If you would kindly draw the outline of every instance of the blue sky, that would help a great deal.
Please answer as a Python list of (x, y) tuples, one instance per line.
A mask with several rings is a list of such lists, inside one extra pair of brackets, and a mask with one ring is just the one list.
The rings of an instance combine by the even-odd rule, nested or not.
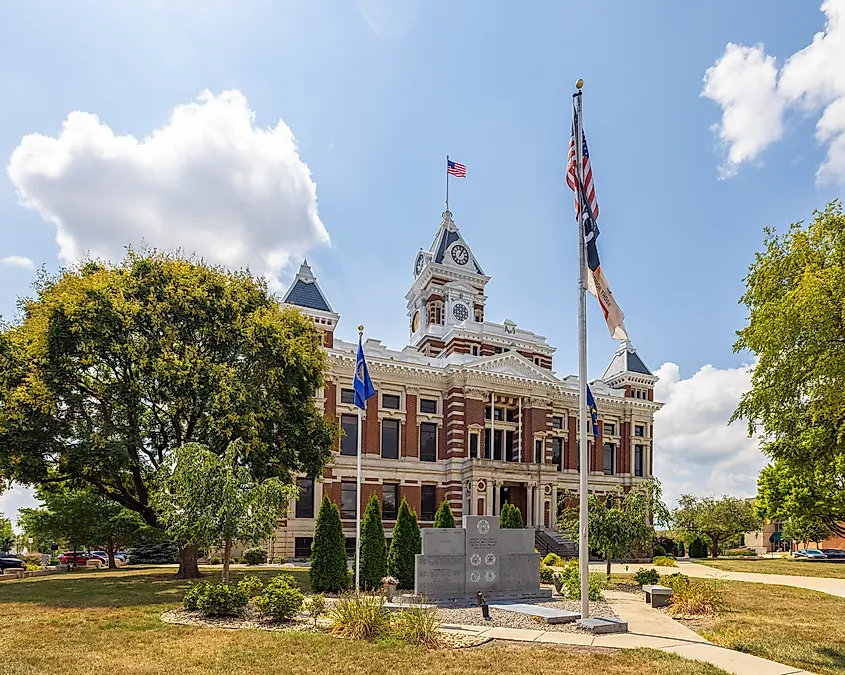
[[(728, 179), (719, 179), (727, 151), (747, 129), (713, 129), (737, 97), (701, 96), (704, 76), (730, 43), (757, 45), (780, 64), (825, 28), (820, 3), (779, 0), (695, 3), (568, 2), (508, 3), (395, 0), (342, 0), (278, 2), (215, 0), (198, 10), (193, 3), (30, 2), (6, 3), (0, 27), (0, 154), (6, 164), (29, 133), (56, 138), (71, 111), (90, 112), (115, 133), (142, 139), (168, 124), (175, 107), (194, 102), (204, 92), (240, 91), (262, 129), (284, 120), (315, 183), (319, 220), (301, 213), (288, 219), (284, 206), (252, 204), (266, 218), (252, 244), (256, 253), (274, 240), (274, 217), (285, 232), (279, 251), (291, 253), (289, 262), (253, 262), (249, 245), (231, 259), (274, 272), (285, 287), (304, 253), (340, 316), (339, 336), (352, 340), (357, 323), (391, 346), (402, 347), (408, 332), (404, 298), (417, 249), (429, 246), (443, 211), (445, 153), (468, 166), (468, 179), (452, 182), (451, 207), (455, 220), (489, 275), (487, 317), (538, 331), (558, 348), (554, 366), (561, 375), (576, 370), (575, 265), (572, 196), (564, 182), (573, 81), (584, 77), (584, 116), (601, 210), (599, 247), (606, 275), (625, 314), (628, 331), (642, 358), (655, 370), (668, 363), (666, 382), (699, 391), (722, 372), (733, 380), (749, 356), (732, 354), (733, 332), (742, 326), (741, 281), (768, 224), (783, 228), (842, 194), (838, 177), (821, 184), (816, 175), (829, 149), (814, 137), (817, 109), (794, 107), (783, 114), (783, 132), (741, 156)], [(95, 221), (121, 189), (102, 176), (87, 184), (84, 160), (60, 187), (64, 196), (49, 204), (58, 181), (42, 180), (57, 155), (20, 157), (0, 180), (0, 258), (19, 257), (0, 265), (0, 315), (13, 317), (16, 297), (27, 294), (35, 273), (22, 258), (55, 271), (61, 263), (55, 225), (44, 221), (44, 212), (73, 208), (75, 250), (97, 250), (98, 237), (138, 245), (139, 234), (113, 215), (105, 229), (85, 229), (87, 213)], [(595, 302), (590, 302), (590, 377), (599, 377), (614, 351)], [(709, 390), (674, 415), (667, 428), (683, 431), (711, 403)], [(705, 479), (667, 476), (675, 490), (718, 491), (721, 475), (711, 471)], [(698, 440), (678, 438), (667, 454), (712, 468), (706, 454), (683, 446)], [(720, 419), (709, 419), (698, 437), (718, 437), (735, 400), (719, 400)], [(752, 492), (759, 456), (738, 469), (737, 492)], [(173, 245), (166, 228), (147, 232), (144, 241), (161, 247)], [(206, 196), (195, 195), (172, 212), (185, 213)], [(13, 173), (23, 190), (31, 208), (20, 205)], [(147, 194), (126, 210), (145, 209), (151, 201)], [(203, 255), (218, 249), (200, 241)], [(731, 81), (732, 73), (719, 71), (720, 81)]]

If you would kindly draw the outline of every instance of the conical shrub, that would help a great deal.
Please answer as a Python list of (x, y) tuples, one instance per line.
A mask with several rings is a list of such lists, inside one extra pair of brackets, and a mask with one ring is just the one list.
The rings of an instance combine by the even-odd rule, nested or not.
[(421, 532), (415, 514), (408, 505), (407, 501), (403, 498), (400, 505), (388, 556), (388, 574), (396, 578), (400, 589), (414, 589), (415, 555), (421, 552)]
[(360, 582), (362, 589), (371, 590), (381, 587), (383, 578), (387, 575), (387, 560), (386, 541), (384, 533), (380, 503), (377, 495), (372, 494), (367, 504), (361, 525), (360, 560)]
[(500, 528), (505, 529), (520, 529), (524, 527), (521, 513), (518, 507), (509, 503), (507, 503), (502, 506), (500, 513)]
[(340, 514), (336, 504), (330, 500), (328, 496), (324, 496), (316, 523), (311, 555), (311, 564), (309, 575), (312, 588), (315, 592), (341, 592), (349, 587), (349, 578), (345, 542)]
[(434, 520), (434, 528), (455, 528), (455, 520), (449, 504), (445, 498), (436, 512)]

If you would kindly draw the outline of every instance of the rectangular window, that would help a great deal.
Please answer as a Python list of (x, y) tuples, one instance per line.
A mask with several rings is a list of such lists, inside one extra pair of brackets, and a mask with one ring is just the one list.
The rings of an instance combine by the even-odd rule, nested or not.
[(295, 513), (296, 518), (314, 518), (314, 479), (308, 478), (298, 478), (297, 485), (300, 491), (299, 496), (296, 502)]
[(381, 424), (381, 456), (386, 459), (399, 459), (399, 448), (400, 420), (384, 419)]
[(497, 460), (502, 460), (503, 440), (503, 431), (500, 429), (495, 429), (495, 443), (491, 445), (490, 434), (491, 432), (489, 428), (485, 430), (485, 458)]
[(560, 471), (562, 467), (563, 455), (563, 439), (560, 437), (552, 437), (552, 464), (557, 467), (557, 470)]
[(478, 356), (479, 354), (479, 350), (477, 345), (473, 345), (472, 348), (472, 355), (474, 356)]
[(505, 434), (505, 457), (506, 461), (513, 462), (518, 460), (518, 457), (515, 452), (514, 443), (514, 432), (509, 430)]
[(603, 459), (603, 471), (605, 474), (612, 475), (615, 473), (615, 446), (610, 443), (604, 444)]
[(634, 466), (635, 470), (635, 476), (643, 477), (643, 463), (644, 445), (636, 445), (635, 448)]
[(634, 436), (637, 437), (644, 437), (645, 433), (645, 429), (644, 425), (635, 425), (634, 428)]
[[(495, 417), (494, 421), (503, 421), (504, 417), (504, 409), (500, 407), (495, 407)], [(488, 405), (485, 409), (485, 418), (489, 420), (490, 418), (490, 408)], [(513, 420), (512, 416), (509, 421)]]
[(478, 458), (478, 447), (479, 437), (477, 433), (470, 434), (469, 447), (470, 458)]
[(357, 456), (357, 446), (358, 420), (357, 415), (341, 415), (341, 426), (344, 433), (340, 440), (341, 448), (341, 455), (353, 456)]
[(442, 310), (439, 306), (435, 308), (435, 319), (434, 323), (438, 325), (442, 324)]
[(420, 412), (424, 413), (437, 414), (437, 400), (431, 399), (420, 399)]
[(345, 544), (346, 554), (348, 558), (355, 558), (355, 549), (356, 541), (355, 537), (345, 537)]
[(509, 408), (510, 409), (506, 409), (506, 421), (510, 422), (514, 422), (515, 416), (515, 412), (514, 410)]
[(437, 424), (431, 423), (420, 423), (420, 438), (419, 455), (421, 461), (435, 462), (437, 459)]
[(497, 354), (499, 354), (503, 353), (503, 348), (498, 346), (494, 348), (494, 352)]
[(354, 389), (343, 388), (341, 391), (341, 403), (348, 404), (355, 404), (355, 394)]
[(552, 429), (563, 429), (563, 416), (552, 416)]
[(400, 408), (400, 396), (393, 394), (382, 394), (382, 408), (386, 409), (399, 410)]
[(398, 509), (399, 497), (399, 484), (384, 484), (383, 489), (382, 510), (383, 518), (392, 520), (396, 518)]
[(603, 436), (614, 436), (616, 431), (614, 423), (603, 423)]
[(433, 521), (437, 509), (436, 496), (436, 485), (421, 485), (421, 520), (426, 521)]
[(535, 463), (539, 464), (543, 463), (543, 440), (535, 440)]
[(313, 541), (313, 537), (295, 537), (295, 545), (294, 558), (300, 559), (309, 558), (311, 554), (311, 550)]
[(356, 507), (357, 487), (355, 482), (349, 482), (343, 481), (341, 488), (341, 517), (344, 519), (356, 519)]

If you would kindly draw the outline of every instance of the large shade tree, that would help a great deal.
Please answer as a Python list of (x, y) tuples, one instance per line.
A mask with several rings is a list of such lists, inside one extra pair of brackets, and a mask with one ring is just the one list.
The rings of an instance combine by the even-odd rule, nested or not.
[(845, 216), (840, 202), (834, 202), (816, 214), (811, 224), (795, 223), (783, 235), (770, 228), (765, 231), (765, 251), (758, 253), (745, 279), (746, 291), (741, 300), (748, 310), (748, 324), (738, 332), (735, 351), (749, 351), (756, 357), (752, 372), (751, 388), (742, 398), (733, 417), (747, 421), (750, 434), (763, 436), (762, 448), (772, 463), (760, 474), (757, 506), (769, 520), (819, 519), (840, 536), (845, 536), (845, 347)]
[(223, 549), (222, 582), (228, 583), (232, 544), (235, 540), (254, 544), (269, 538), (279, 519), (284, 516), (289, 500), (297, 495), (297, 488), (277, 477), (257, 478), (244, 463), (246, 444), (240, 440), (231, 443), (223, 455), (219, 456), (201, 444), (188, 444), (171, 453), (162, 470), (161, 481), (152, 498), (152, 505), (172, 538), (205, 549)]
[(689, 538), (700, 537), (707, 540), (712, 557), (717, 557), (725, 543), (738, 538), (744, 533), (758, 530), (760, 526), (760, 519), (755, 511), (755, 505), (747, 500), (729, 496), (725, 496), (718, 499), (714, 497), (698, 497), (691, 495), (682, 495), (678, 503), (678, 507), (672, 512), (672, 519), (676, 528), (682, 531)]
[(20, 515), (19, 522), (27, 539), (32, 538), (34, 547), (46, 553), (51, 544), (66, 546), (73, 551), (102, 547), (107, 552), (110, 569), (115, 567), (115, 552), (131, 543), (136, 534), (143, 530), (145, 523), (137, 512), (128, 509), (90, 489), (71, 489), (61, 486), (52, 486), (51, 490), (39, 490), (36, 495), (42, 505), (36, 508), (23, 508), (19, 510)]
[[(652, 478), (641, 482), (627, 492), (617, 490), (602, 497), (594, 494), (588, 495), (588, 523), (590, 548), (600, 553), (606, 560), (606, 576), (610, 579), (612, 560), (623, 558), (646, 548), (651, 544), (655, 531), (653, 523), (668, 524), (669, 513), (662, 500), (662, 487), (657, 479)], [(579, 531), (580, 518), (579, 507), (574, 505), (563, 509), (559, 518), (559, 525), (573, 534)], [(575, 503), (575, 499), (569, 499), (570, 503)]]
[(4, 516), (3, 512), (0, 512), (0, 552), (7, 552), (12, 550), (15, 538), (11, 520)]
[[(35, 285), (35, 297), (21, 302), (21, 320), (0, 330), (0, 478), (37, 486), (65, 483), (89, 488), (139, 514), (149, 526), (163, 527), (150, 500), (156, 473), (174, 449), (198, 441), (220, 456), (235, 438), (244, 441), (244, 459), (257, 479), (276, 477), (289, 484), (297, 472), (316, 477), (321, 473), (338, 433), (335, 423), (323, 417), (311, 398), (322, 384), (326, 364), (319, 330), (296, 310), (282, 309), (263, 283), (246, 271), (230, 272), (193, 259), (153, 251), (129, 254), (118, 265), (89, 261), (53, 277), (42, 275)], [(198, 577), (195, 546), (183, 548), (180, 574)]]

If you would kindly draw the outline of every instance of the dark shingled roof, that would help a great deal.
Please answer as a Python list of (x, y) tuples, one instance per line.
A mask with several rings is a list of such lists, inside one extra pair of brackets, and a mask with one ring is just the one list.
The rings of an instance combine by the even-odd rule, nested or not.
[(445, 251), (451, 244), (459, 239), (459, 236), (457, 232), (450, 230), (445, 230), (444, 234), (441, 238), (437, 251), (434, 258), (434, 262), (438, 263), (442, 263), (445, 255)]
[(332, 311), (327, 302), (318, 288), (315, 283), (308, 283), (299, 278), (287, 295), (284, 301), (290, 304), (312, 309), (328, 312)]
[(653, 375), (633, 348), (624, 344), (617, 352), (603, 375), (602, 379), (606, 380), (622, 373), (628, 372), (646, 375)]

